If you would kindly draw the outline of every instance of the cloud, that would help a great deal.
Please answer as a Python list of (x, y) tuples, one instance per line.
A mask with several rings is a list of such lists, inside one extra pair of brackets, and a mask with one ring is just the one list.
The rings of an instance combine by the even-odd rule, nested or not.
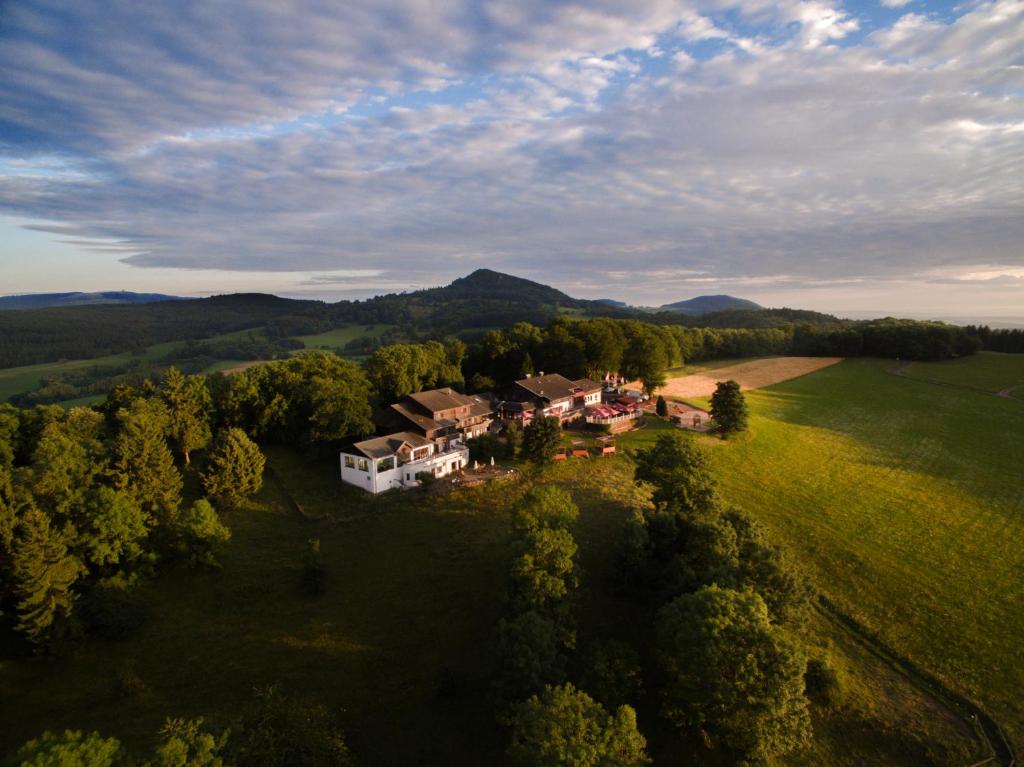
[(968, 273), (989, 263), (1019, 269), (1024, 261), (1024, 107), (1024, 4), (1013, 0), (976, 3), (952, 21), (911, 13), (882, 28), (863, 34), (861, 19), (826, 1), (683, 5), (673, 2), (487, 2), (435, 5), (407, 1), (289, 8), (276, 3), (161, 7), (132, 4), (12, 7), (0, 49), (0, 156), (0, 206), (18, 217), (59, 221), (55, 236), (92, 242), (139, 267), (313, 273), (304, 286), (345, 285), (348, 274), (380, 284), (438, 284), (483, 265), (569, 285), (583, 274), (631, 273), (653, 287), (674, 273), (679, 286), (834, 284), (913, 277), (941, 267)]

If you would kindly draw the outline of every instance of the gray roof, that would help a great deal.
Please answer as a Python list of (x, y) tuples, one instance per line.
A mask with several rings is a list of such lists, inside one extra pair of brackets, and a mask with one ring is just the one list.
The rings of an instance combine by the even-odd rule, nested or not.
[(414, 448), (430, 445), (431, 441), (420, 435), (412, 432), (399, 432), (388, 435), (358, 442), (353, 445), (354, 449), (375, 460), (384, 458), (394, 455), (404, 444)]
[(447, 387), (440, 389), (423, 391), (409, 395), (409, 399), (413, 400), (431, 413), (456, 408), (473, 404), (473, 399), (457, 392)]
[(534, 376), (518, 380), (516, 384), (529, 392), (533, 395), (550, 401), (561, 400), (582, 392), (600, 389), (601, 385), (587, 379), (581, 379), (577, 381), (572, 381), (559, 374), (547, 374)]

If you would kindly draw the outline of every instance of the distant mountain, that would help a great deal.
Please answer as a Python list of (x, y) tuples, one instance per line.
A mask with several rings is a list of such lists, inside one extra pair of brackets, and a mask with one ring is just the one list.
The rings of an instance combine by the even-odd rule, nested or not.
[(608, 298), (602, 298), (600, 299), (596, 299), (594, 303), (598, 303), (621, 308), (625, 308), (629, 305), (625, 302)]
[(706, 295), (661, 306), (661, 309), (679, 312), (691, 315), (700, 315), (729, 310), (750, 310), (761, 309), (760, 305), (752, 301), (727, 295)]
[(15, 295), (0, 297), (0, 310), (19, 309), (38, 309), (69, 306), (139, 304), (185, 300), (179, 296), (151, 293), (138, 293), (123, 291), (86, 292), (77, 292)]

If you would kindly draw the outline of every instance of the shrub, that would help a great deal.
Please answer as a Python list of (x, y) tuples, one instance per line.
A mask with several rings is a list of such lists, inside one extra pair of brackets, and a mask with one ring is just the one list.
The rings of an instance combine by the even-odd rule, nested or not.
[(120, 640), (132, 636), (145, 624), (149, 616), (149, 605), (133, 591), (118, 588), (100, 587), (95, 589), (80, 601), (80, 612), (86, 632), (111, 640)]

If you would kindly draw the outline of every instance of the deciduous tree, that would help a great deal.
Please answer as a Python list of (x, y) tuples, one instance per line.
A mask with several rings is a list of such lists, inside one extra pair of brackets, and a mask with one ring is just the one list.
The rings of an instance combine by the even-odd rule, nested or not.
[(561, 443), (562, 432), (559, 418), (554, 416), (546, 417), (539, 412), (523, 431), (523, 439), (522, 450), (524, 457), (536, 464), (543, 464), (551, 460)]
[(658, 658), (664, 674), (663, 709), (666, 716), (680, 727), (696, 727), (718, 743), (748, 758), (766, 760), (801, 747), (808, 740), (810, 725), (804, 686), (805, 659), (797, 646), (770, 622), (767, 607), (757, 593), (736, 591), (712, 585), (681, 596), (663, 608), (658, 617), (656, 645)]
[(211, 440), (210, 417), (212, 401), (204, 376), (196, 375), (185, 377), (175, 368), (171, 367), (165, 375), (160, 392), (168, 411), (169, 422), (168, 429), (170, 437), (174, 442), (186, 466), (190, 464), (190, 455), (192, 451), (204, 448)]
[(556, 687), (549, 686), (539, 695), (534, 695), (515, 707), (512, 719), (512, 741), (508, 751), (509, 763), (517, 767), (639, 767), (650, 762), (646, 752), (646, 741), (637, 728), (635, 711), (630, 706), (620, 706), (613, 715), (585, 693), (568, 684)]
[(127, 754), (116, 738), (104, 738), (97, 732), (85, 734), (80, 731), (67, 730), (61, 734), (45, 731), (43, 735), (24, 744), (14, 757), (14, 762), (22, 767), (116, 767), (128, 764)]
[(654, 486), (652, 498), (658, 510), (695, 518), (715, 513), (717, 509), (716, 488), (709, 470), (706, 456), (695, 443), (691, 435), (679, 431), (660, 435), (652, 447), (637, 452), (634, 477), (637, 482), (647, 482)]
[(730, 380), (716, 384), (716, 391), (712, 394), (710, 412), (719, 434), (724, 438), (731, 434), (747, 429), (748, 413), (745, 398), (737, 381)]

